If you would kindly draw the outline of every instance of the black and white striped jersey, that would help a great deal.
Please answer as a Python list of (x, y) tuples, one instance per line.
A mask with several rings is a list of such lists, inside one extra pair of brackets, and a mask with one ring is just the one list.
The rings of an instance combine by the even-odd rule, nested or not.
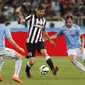
[(25, 18), (25, 23), (26, 21), (27, 26), (29, 29), (28, 34), (29, 32), (29, 35), (27, 39), (27, 43), (33, 43), (42, 42), (43, 41), (42, 36), (42, 30), (46, 29), (45, 28), (46, 20), (44, 18), (40, 18), (35, 15), (36, 14), (32, 14), (30, 15)]

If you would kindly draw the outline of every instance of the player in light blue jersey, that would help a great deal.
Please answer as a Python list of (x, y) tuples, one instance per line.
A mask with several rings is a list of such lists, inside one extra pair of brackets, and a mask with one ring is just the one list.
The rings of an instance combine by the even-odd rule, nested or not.
[[(8, 48), (5, 47), (5, 39), (8, 39), (9, 42), (18, 49), (23, 52), (24, 52), (23, 48), (19, 47), (14, 40), (13, 40), (9, 29), (4, 25), (6, 20), (5, 21), (5, 17), (2, 15), (0, 15), (0, 72), (1, 70), (4, 62), (4, 58), (12, 59), (16, 59), (15, 67), (15, 71), (13, 76), (12, 79), (13, 80), (19, 83), (23, 83), (22, 82), (19, 78), (19, 73), (21, 68), (22, 60), (22, 55), (18, 53), (12, 49)], [(0, 74), (0, 81), (4, 81), (3, 80), (1, 76)]]
[(79, 26), (75, 24), (73, 24), (73, 16), (72, 15), (68, 15), (65, 20), (65, 26), (64, 26), (60, 29), (58, 33), (50, 37), (52, 39), (58, 38), (59, 36), (64, 35), (66, 42), (67, 51), (69, 60), (73, 63), (73, 65), (77, 66), (78, 68), (84, 71), (85, 71), (85, 67), (79, 62), (75, 59), (78, 57), (84, 61), (85, 63), (85, 56), (84, 41), (84, 37)]

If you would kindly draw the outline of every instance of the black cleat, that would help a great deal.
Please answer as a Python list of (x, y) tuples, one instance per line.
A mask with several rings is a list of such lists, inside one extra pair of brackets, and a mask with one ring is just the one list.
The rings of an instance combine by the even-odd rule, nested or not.
[(57, 75), (56, 74), (58, 70), (58, 66), (55, 66), (53, 70), (52, 71), (53, 75)]
[(32, 77), (31, 73), (27, 73), (26, 71), (26, 75), (28, 78), (32, 78)]

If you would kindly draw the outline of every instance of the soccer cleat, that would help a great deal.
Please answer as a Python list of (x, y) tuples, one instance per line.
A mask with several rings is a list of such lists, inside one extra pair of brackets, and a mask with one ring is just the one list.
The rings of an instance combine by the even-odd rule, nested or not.
[(0, 77), (0, 82), (3, 81), (2, 77)]
[(12, 80), (18, 82), (18, 83), (22, 83), (22, 81), (17, 77), (12, 77)]
[(32, 75), (30, 74), (26, 77), (31, 78), (32, 78)]
[(31, 73), (27, 73), (26, 71), (26, 74), (28, 78), (32, 78), (32, 77)]
[(55, 66), (53, 70), (52, 69), (53, 75), (57, 75), (56, 74), (58, 70), (58, 66)]

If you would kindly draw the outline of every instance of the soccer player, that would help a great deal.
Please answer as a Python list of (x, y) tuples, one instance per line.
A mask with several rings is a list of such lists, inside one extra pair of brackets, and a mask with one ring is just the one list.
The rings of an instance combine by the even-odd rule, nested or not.
[(72, 65), (74, 65), (80, 69), (84, 71), (85, 71), (85, 67), (79, 62), (78, 62), (76, 58), (78, 57), (83, 60), (84, 63), (85, 61), (85, 56), (84, 41), (84, 37), (79, 26), (75, 24), (73, 24), (73, 16), (72, 15), (68, 15), (65, 20), (65, 25), (60, 29), (58, 33), (50, 37), (52, 39), (58, 38), (59, 36), (64, 35), (65, 36), (67, 51), (69, 60), (74, 64)]
[[(22, 59), (22, 55), (16, 52), (15, 50), (8, 48), (5, 47), (5, 39), (8, 39), (9, 42), (18, 49), (23, 52), (24, 52), (24, 49), (18, 46), (14, 40), (12, 38), (10, 31), (5, 25), (6, 20), (4, 16), (5, 15), (0, 15), (0, 73), (4, 62), (4, 58), (12, 59), (16, 59), (15, 67), (15, 71), (13, 76), (12, 79), (13, 80), (19, 83), (23, 83), (22, 82), (19, 77), (20, 69), (21, 69)], [(1, 76), (0, 74), (0, 81), (4, 81), (3, 80)]]
[(29, 58), (29, 62), (27, 62), (26, 67), (26, 74), (28, 78), (32, 78), (32, 76), (30, 72), (31, 67), (34, 65), (35, 61), (35, 54), (36, 50), (43, 55), (52, 72), (54, 76), (55, 75), (56, 75), (57, 70), (58, 72), (58, 67), (56, 66), (55, 68), (52, 61), (46, 50), (42, 36), (42, 33), (47, 37), (51, 44), (55, 44), (49, 37), (45, 29), (46, 21), (44, 17), (43, 19), (43, 17), (45, 13), (45, 7), (43, 5), (39, 5), (36, 9), (36, 13), (35, 14), (31, 14), (25, 18), (23, 17), (22, 13), (19, 13), (19, 19), (18, 23), (21, 24), (26, 23), (28, 28), (29, 28), (29, 32), (28, 30), (29, 35), (27, 39), (26, 44), (28, 52), (26, 57)]

